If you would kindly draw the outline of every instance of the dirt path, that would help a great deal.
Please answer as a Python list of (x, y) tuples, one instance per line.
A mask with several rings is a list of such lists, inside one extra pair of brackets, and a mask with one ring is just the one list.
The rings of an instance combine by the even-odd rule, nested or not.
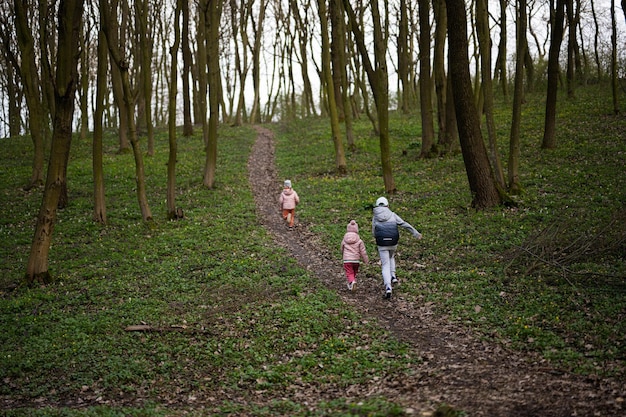
[(380, 394), (418, 410), (432, 404), (446, 403), (465, 411), (471, 416), (551, 417), (578, 416), (626, 416), (624, 400), (626, 393), (624, 382), (590, 376), (583, 377), (553, 368), (538, 356), (509, 350), (497, 344), (480, 340), (467, 329), (449, 323), (433, 314), (429, 307), (409, 302), (399, 294), (388, 300), (383, 300), (380, 285), (372, 279), (362, 279), (358, 284), (358, 291), (351, 293), (343, 289), (343, 273), (337, 260), (303, 224), (298, 224), (290, 233), (284, 233), (285, 226), (281, 218), (274, 198), (266, 198), (276, 194), (276, 187), (282, 180), (277, 177), (274, 161), (273, 133), (262, 127), (256, 127), (258, 136), (248, 163), (249, 178), (254, 194), (261, 223), (270, 231), (277, 243), (289, 250), (302, 266), (314, 273), (326, 285), (336, 288), (343, 301), (387, 329), (399, 339), (411, 344), (424, 360), (414, 371), (412, 378), (381, 375), (367, 394)]

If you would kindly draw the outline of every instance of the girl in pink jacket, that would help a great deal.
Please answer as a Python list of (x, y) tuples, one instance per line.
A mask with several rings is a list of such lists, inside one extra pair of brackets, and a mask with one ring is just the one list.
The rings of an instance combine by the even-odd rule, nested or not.
[(358, 233), (358, 224), (352, 219), (347, 226), (347, 231), (341, 243), (341, 248), (344, 270), (346, 274), (347, 284), (348, 290), (352, 291), (355, 289), (356, 277), (359, 267), (361, 258), (366, 265), (369, 261), (364, 242), (361, 239)]
[(299, 202), (299, 197), (297, 193), (293, 188), (290, 180), (285, 180), (283, 190), (279, 198), (280, 208), (284, 219), (288, 224), (289, 228), (293, 228), (295, 219), (295, 209)]

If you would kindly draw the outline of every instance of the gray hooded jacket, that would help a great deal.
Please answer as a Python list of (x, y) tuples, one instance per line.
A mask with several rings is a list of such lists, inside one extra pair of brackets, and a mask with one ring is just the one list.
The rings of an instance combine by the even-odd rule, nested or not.
[(422, 236), (413, 226), (406, 222), (399, 216), (392, 211), (388, 207), (378, 206), (373, 208), (372, 231), (378, 246), (393, 246), (397, 245), (399, 238), (399, 233), (398, 226), (402, 227), (411, 232), (414, 237)]

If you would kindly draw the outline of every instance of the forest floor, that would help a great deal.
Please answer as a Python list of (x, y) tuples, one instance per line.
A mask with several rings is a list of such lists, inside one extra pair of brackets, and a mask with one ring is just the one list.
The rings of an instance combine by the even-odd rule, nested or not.
[[(301, 265), (315, 275), (327, 287), (336, 288), (343, 302), (362, 314), (364, 320), (376, 321), (396, 338), (414, 347), (422, 360), (411, 373), (399, 375), (381, 375), (377, 381), (372, 381), (371, 391), (402, 404), (447, 404), (472, 416), (550, 417), (573, 416), (617, 416), (626, 413), (624, 381), (592, 375), (580, 375), (556, 368), (536, 353), (514, 351), (494, 341), (482, 339), (471, 330), (450, 322), (436, 314), (432, 305), (417, 305), (402, 298), (401, 284), (390, 300), (384, 300), (381, 281), (361, 277), (352, 293), (343, 284), (343, 271), (333, 251), (324, 246), (316, 235), (307, 229), (306, 224), (298, 222), (292, 230), (287, 229), (274, 200), (275, 186), (279, 181), (274, 162), (274, 144), (272, 131), (257, 126), (258, 136), (248, 163), (249, 178), (256, 202), (259, 219), (280, 246), (285, 247)], [(311, 389), (306, 394), (314, 405), (324, 393)], [(365, 396), (369, 393), (348, 393), (355, 397)]]

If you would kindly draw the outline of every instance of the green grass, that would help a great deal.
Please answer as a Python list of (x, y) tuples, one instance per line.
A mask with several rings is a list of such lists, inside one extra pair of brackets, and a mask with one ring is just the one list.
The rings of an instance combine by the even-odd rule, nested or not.
[[(145, 160), (150, 205), (155, 221), (143, 223), (136, 199), (132, 155), (116, 155), (116, 135), (110, 131), (106, 138), (105, 172), (108, 226), (92, 223), (91, 143), (74, 141), (68, 170), (70, 205), (59, 213), (50, 254), (50, 270), (56, 281), (46, 287), (17, 286), (23, 278), (42, 190), (22, 191), (31, 170), (29, 138), (3, 140), (0, 169), (0, 205), (4, 208), (0, 228), (0, 401), (15, 401), (6, 415), (113, 416), (173, 415), (203, 408), (206, 413), (264, 415), (403, 415), (402, 407), (380, 397), (355, 400), (342, 394), (347, 387), (363, 384), (381, 373), (401, 375), (409, 364), (421, 361), (414, 351), (359, 315), (276, 245), (257, 221), (245, 164), (256, 133), (252, 128), (220, 128), (217, 181), (214, 191), (201, 187), (204, 158), (200, 136), (179, 139), (177, 204), (186, 213), (183, 221), (166, 220), (165, 187), (167, 153), (166, 132), (157, 136), (156, 155)], [(393, 114), (391, 129), (394, 176), (399, 192), (390, 197), (391, 207), (425, 235), (421, 242), (403, 234), (398, 259), (402, 295), (416, 303), (432, 302), (438, 313), (516, 349), (538, 351), (557, 365), (585, 373), (624, 375), (626, 294), (624, 252), (609, 252), (568, 265), (570, 271), (602, 273), (598, 275), (563, 273), (543, 265), (525, 274), (527, 258), (519, 257), (507, 268), (516, 249), (529, 244), (539, 231), (558, 220), (566, 222), (553, 244), (598, 230), (626, 201), (626, 145), (622, 137), (626, 127), (624, 116), (610, 116), (610, 97), (597, 90), (580, 90), (577, 101), (560, 101), (557, 150), (541, 151), (542, 98), (530, 95), (524, 109), (521, 175), (525, 193), (518, 198), (518, 207), (476, 212), (469, 207), (471, 200), (461, 156), (419, 161), (419, 117)], [(348, 155), (348, 175), (336, 176), (329, 125), (323, 118), (270, 126), (276, 133), (279, 180), (290, 177), (302, 200), (296, 215), (331, 247), (338, 247), (349, 219), (357, 219), (370, 256), (377, 257), (369, 232), (370, 206), (383, 192), (377, 139), (365, 117), (356, 122), (357, 151)], [(312, 388), (337, 392), (333, 399), (314, 404), (293, 401), (293, 394)], [(497, 118), (503, 156), (506, 148), (510, 110), (500, 103)], [(144, 323), (164, 330), (159, 332), (126, 332), (126, 326)]]
[[(71, 204), (59, 213), (50, 256), (50, 270), (56, 282), (44, 287), (13, 286), (22, 281), (41, 191), (24, 192), (21, 187), (29, 177), (28, 139), (5, 140), (3, 152), (1, 201), (6, 213), (0, 226), (1, 251), (0, 346), (0, 397), (22, 408), (6, 412), (15, 415), (74, 415), (73, 408), (90, 404), (104, 404), (90, 409), (91, 415), (167, 415), (184, 403), (212, 408), (217, 414), (239, 410), (263, 416), (293, 410), (293, 414), (307, 413), (307, 406), (280, 401), (262, 406), (235, 404), (228, 398), (246, 398), (255, 392), (265, 392), (268, 398), (281, 398), (283, 392), (295, 392), (311, 385), (332, 387), (336, 390), (365, 382), (382, 372), (402, 373), (409, 362), (417, 361), (410, 350), (342, 304), (334, 292), (321, 286), (284, 251), (279, 249), (257, 221), (245, 164), (256, 133), (251, 128), (221, 129), (216, 189), (202, 188), (203, 153), (200, 138), (179, 138), (177, 205), (185, 209), (184, 221), (166, 220), (165, 187), (166, 136), (157, 137), (157, 156), (145, 160), (153, 222), (146, 224), (141, 219), (134, 189), (132, 156), (116, 154), (115, 134), (107, 136), (106, 174), (108, 226), (98, 226), (91, 221), (90, 143), (75, 142), (68, 171)], [(396, 406), (373, 397), (357, 408), (374, 411)], [(164, 330), (160, 332), (138, 333), (125, 331), (126, 326), (144, 323)], [(130, 405), (122, 409), (105, 405), (108, 400)], [(39, 409), (41, 404), (55, 404), (70, 408)], [(398, 357), (382, 357), (380, 352), (396, 352)], [(309, 405), (320, 410), (331, 405)]]
[[(390, 126), (394, 175), (398, 192), (390, 197), (391, 208), (423, 233), (424, 239), (418, 242), (406, 234), (402, 237), (399, 253), (399, 274), (403, 280), (402, 293), (417, 303), (434, 302), (440, 314), (472, 327), (517, 349), (538, 351), (561, 366), (581, 372), (622, 373), (626, 348), (626, 266), (623, 258), (626, 253), (626, 143), (623, 138), (626, 127), (624, 115), (612, 116), (609, 90), (579, 89), (575, 101), (560, 97), (556, 135), (559, 149), (549, 151), (541, 150), (544, 105), (543, 96), (529, 95), (523, 111), (520, 174), (525, 192), (516, 198), (517, 206), (477, 212), (470, 208), (471, 198), (461, 155), (439, 159), (419, 160), (419, 117), (394, 115)], [(349, 220), (355, 218), (359, 223), (370, 254), (376, 254), (369, 230), (371, 215), (369, 207), (385, 191), (380, 169), (378, 140), (367, 121), (361, 119), (356, 128), (357, 151), (348, 155), (348, 176), (334, 174), (330, 133), (324, 121), (307, 120), (281, 129), (277, 157), (280, 172), (291, 179), (303, 202), (298, 215), (313, 226), (329, 246), (339, 242)], [(622, 216), (596, 240), (613, 245), (573, 260), (561, 268), (541, 262), (532, 270), (528, 268), (537, 255), (550, 260), (550, 251), (584, 244), (606, 226), (618, 212)], [(508, 157), (508, 139), (511, 111), (501, 100), (497, 109), (498, 141), (505, 170)], [(540, 243), (546, 247), (544, 252), (525, 253), (521, 248), (528, 249)], [(540, 240), (537, 236), (549, 226), (555, 231)]]

